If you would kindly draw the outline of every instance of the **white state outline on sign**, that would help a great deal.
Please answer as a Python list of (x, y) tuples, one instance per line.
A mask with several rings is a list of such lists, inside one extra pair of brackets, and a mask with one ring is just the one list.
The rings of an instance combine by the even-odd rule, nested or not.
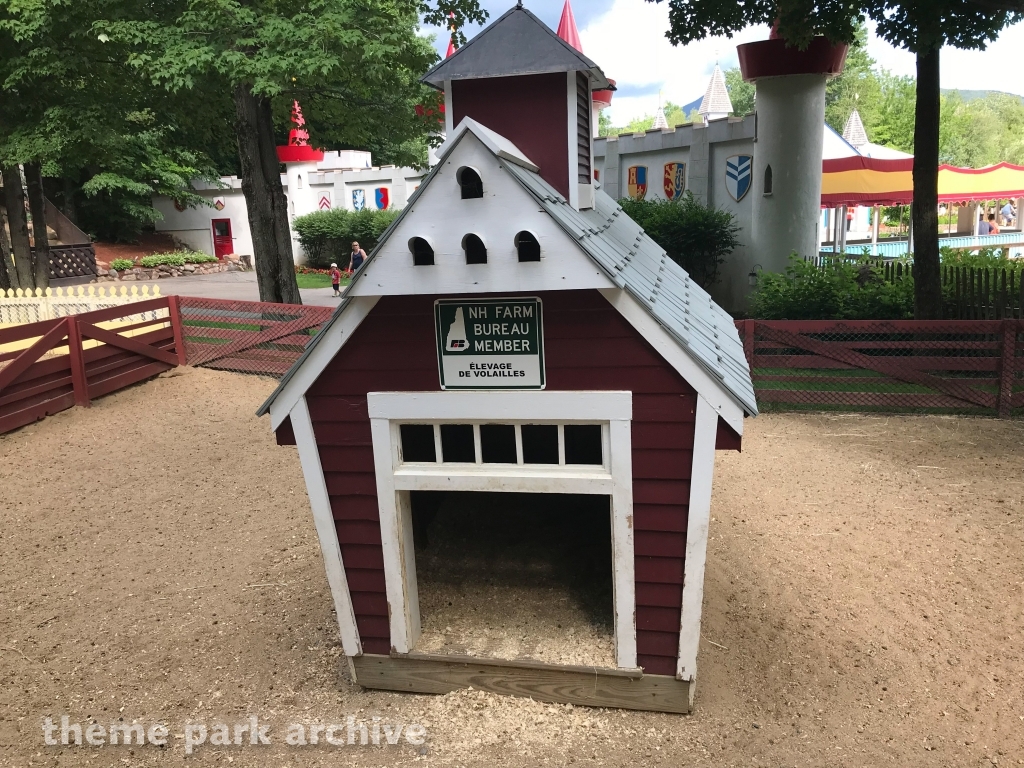
[[(539, 296), (505, 296), (501, 297), (474, 299), (435, 299), (434, 304), (435, 336), (435, 347), (437, 354), (439, 385), (443, 391), (541, 391), (546, 389), (546, 366), (544, 346), (543, 303)], [(443, 304), (465, 304), (470, 303), (483, 304), (534, 301), (538, 309), (537, 325), (539, 349), (537, 355), (524, 355), (524, 357), (536, 357), (538, 362), (540, 385), (536, 386), (463, 386), (446, 384), (445, 380), (442, 347), (446, 349), (452, 338), (452, 330), (458, 322), (461, 307), (457, 310), (455, 320), (442, 336), (439, 307)], [(463, 338), (469, 339), (465, 332), (465, 321), (463, 317)], [(453, 353), (459, 351), (448, 349)]]

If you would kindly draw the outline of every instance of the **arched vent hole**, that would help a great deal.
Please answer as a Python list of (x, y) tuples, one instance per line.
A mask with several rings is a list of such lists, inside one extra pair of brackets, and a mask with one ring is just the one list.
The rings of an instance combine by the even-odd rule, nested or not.
[(541, 251), (539, 242), (533, 234), (527, 231), (521, 231), (515, 237), (515, 245), (518, 255), (519, 262), (535, 262), (541, 260)]
[(481, 238), (474, 234), (467, 234), (463, 239), (462, 244), (465, 252), (467, 264), (487, 264), (487, 250)]
[(473, 169), (469, 167), (463, 167), (458, 169), (456, 177), (461, 189), (461, 198), (466, 199), (483, 198), (483, 189), (482, 180), (478, 173)]
[(434, 252), (428, 241), (420, 237), (413, 237), (409, 242), (409, 248), (413, 256), (413, 261), (415, 266), (425, 266), (434, 264)]

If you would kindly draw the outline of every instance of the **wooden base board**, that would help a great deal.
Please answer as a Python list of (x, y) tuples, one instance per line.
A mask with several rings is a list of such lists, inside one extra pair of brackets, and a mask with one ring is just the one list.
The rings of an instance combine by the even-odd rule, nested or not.
[(689, 714), (692, 708), (694, 683), (660, 675), (637, 675), (633, 671), (569, 668), (532, 662), (522, 663), (493, 659), (450, 658), (412, 654), (393, 656), (365, 654), (351, 659), (356, 673), (356, 682), (362, 687), (405, 692), (442, 694), (469, 687), (499, 694), (526, 697), (539, 701), (587, 706)]

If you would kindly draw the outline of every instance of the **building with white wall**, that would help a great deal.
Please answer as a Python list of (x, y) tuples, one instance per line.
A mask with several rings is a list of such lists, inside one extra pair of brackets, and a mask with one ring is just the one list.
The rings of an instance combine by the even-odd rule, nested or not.
[[(371, 152), (354, 150), (322, 152), (303, 145), (279, 147), (279, 156), (286, 168), (281, 180), (288, 199), (289, 221), (314, 211), (341, 208), (348, 210), (402, 208), (428, 171), (392, 165), (373, 166)], [(193, 186), (208, 204), (180, 210), (172, 199), (162, 196), (153, 197), (153, 207), (164, 217), (156, 223), (157, 231), (166, 233), (190, 248), (220, 257), (230, 254), (253, 254), (247, 209), (239, 177), (221, 177), (219, 184), (197, 182)], [(305, 256), (293, 229), (292, 233), (293, 251), (297, 263), (304, 261)]]

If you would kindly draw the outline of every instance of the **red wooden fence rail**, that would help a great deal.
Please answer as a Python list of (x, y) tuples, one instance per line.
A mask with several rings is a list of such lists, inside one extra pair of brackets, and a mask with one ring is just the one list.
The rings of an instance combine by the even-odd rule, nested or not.
[[(0, 353), (0, 435), (76, 405), (88, 406), (93, 399), (146, 379), (185, 362), (184, 345), (176, 296), (138, 302), (62, 318), (0, 329), (0, 346), (36, 338), (35, 342), (25, 349)], [(98, 324), (128, 318), (129, 324), (113, 330), (101, 328)], [(89, 339), (102, 343), (85, 348), (84, 341)], [(129, 331), (137, 332), (131, 336), (120, 335)], [(61, 353), (46, 355), (65, 348)]]
[(1024, 319), (927, 321), (737, 321), (759, 404), (768, 407), (862, 410), (921, 410), (994, 414), (1005, 419), (1024, 406)]

